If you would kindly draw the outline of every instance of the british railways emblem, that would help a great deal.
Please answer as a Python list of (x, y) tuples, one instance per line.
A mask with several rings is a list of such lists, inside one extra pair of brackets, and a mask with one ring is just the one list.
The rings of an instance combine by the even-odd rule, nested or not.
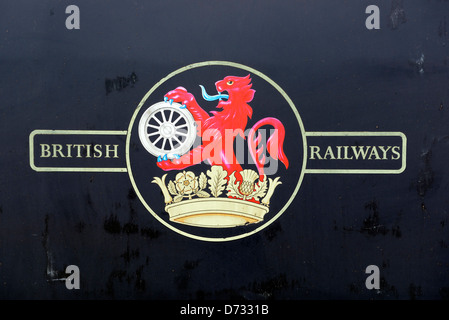
[[(399, 174), (406, 168), (406, 136), (400, 132), (306, 132), (297, 108), (284, 90), (269, 77), (252, 68), (236, 63), (220, 61), (208, 61), (183, 67), (169, 74), (150, 89), (138, 105), (132, 116), (127, 130), (115, 132), (48, 130), (34, 130), (30, 135), (30, 166), (37, 171), (86, 171), (127, 172), (133, 187), (142, 204), (153, 217), (168, 228), (182, 235), (199, 240), (220, 242), (239, 239), (256, 233), (270, 225), (288, 209), (295, 214), (301, 214), (301, 209), (289, 207), (298, 194), (305, 174)], [(73, 135), (80, 138), (84, 135), (98, 136), (99, 141), (108, 136), (126, 135), (126, 144), (100, 143), (89, 147), (90, 156), (108, 155), (108, 163), (98, 167), (86, 167), (50, 162), (58, 160), (52, 155), (63, 155), (67, 162), (66, 146), (45, 139), (60, 135)], [(72, 146), (81, 144), (69, 143), (70, 158), (75, 158)]]

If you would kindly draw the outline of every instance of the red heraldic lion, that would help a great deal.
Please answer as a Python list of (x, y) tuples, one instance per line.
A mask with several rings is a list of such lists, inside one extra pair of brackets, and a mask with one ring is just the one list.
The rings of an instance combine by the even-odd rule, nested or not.
[[(198, 125), (197, 133), (202, 139), (202, 144), (176, 159), (159, 161), (157, 165), (164, 170), (181, 170), (208, 160), (210, 165), (220, 165), (227, 171), (229, 176), (232, 172), (239, 173), (242, 169), (236, 157), (234, 150), (234, 140), (237, 135), (241, 135), (245, 140), (245, 131), (248, 119), (252, 117), (253, 109), (248, 103), (253, 100), (256, 91), (252, 87), (250, 75), (244, 77), (228, 76), (214, 84), (219, 94), (213, 100), (226, 97), (227, 100), (220, 100), (217, 106), (222, 111), (211, 111), (211, 115), (199, 106), (194, 96), (183, 87), (179, 87), (167, 93), (165, 99), (180, 103), (189, 110)], [(258, 121), (248, 132), (248, 144), (249, 150), (261, 176), (264, 174), (265, 154), (265, 146), (262, 142), (262, 136), (256, 132), (263, 126), (270, 126), (275, 129), (266, 144), (266, 149), (272, 158), (280, 161), (288, 168), (288, 160), (283, 150), (283, 144), (285, 136), (285, 129), (282, 123), (276, 118), (268, 117)], [(221, 94), (227, 91), (227, 95)]]

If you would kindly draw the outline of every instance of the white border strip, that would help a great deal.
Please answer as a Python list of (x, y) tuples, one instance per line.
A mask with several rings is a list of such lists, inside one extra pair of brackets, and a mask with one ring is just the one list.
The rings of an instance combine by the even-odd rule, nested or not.
[(78, 167), (37, 167), (34, 163), (34, 137), (37, 135), (122, 135), (126, 136), (128, 131), (121, 131), (97, 130), (99, 131), (91, 130), (42, 130), (38, 129), (31, 132), (29, 138), (29, 143), (30, 163), (30, 167), (34, 170), (38, 172), (127, 172), (127, 168), (100, 168), (90, 167), (86, 168)]
[(399, 174), (403, 172), (406, 168), (406, 155), (407, 139), (405, 135), (401, 132), (368, 132), (364, 131), (360, 132), (349, 132), (344, 131), (340, 132), (306, 132), (306, 137), (311, 136), (338, 136), (342, 137), (349, 136), (368, 136), (375, 137), (396, 136), (401, 137), (402, 141), (402, 156), (401, 154), (402, 163), (401, 168), (397, 169), (309, 169), (305, 168), (305, 173), (314, 174)]

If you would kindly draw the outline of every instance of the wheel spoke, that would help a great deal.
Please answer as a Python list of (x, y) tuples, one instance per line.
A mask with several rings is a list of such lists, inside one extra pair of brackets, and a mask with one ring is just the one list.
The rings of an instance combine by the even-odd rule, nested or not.
[(149, 137), (159, 134), (159, 131), (156, 131), (150, 134), (147, 134), (148, 138)]
[(166, 138), (164, 138), (163, 141), (161, 149), (165, 150), (165, 146), (168, 139)]
[(173, 137), (173, 139), (175, 139), (181, 146), (182, 143), (176, 136), (175, 134)]
[(149, 127), (159, 130), (160, 126), (153, 125), (151, 124), (147, 124), (147, 127)]
[(172, 139), (169, 139), (169, 141), (171, 149), (172, 151), (174, 148), (174, 147)]
[(162, 114), (162, 121), (165, 122), (167, 121), (165, 116), (165, 112), (163, 110), (159, 112)]
[(176, 133), (183, 136), (187, 136), (187, 133), (185, 133), (181, 131), (176, 131)]
[(176, 129), (183, 128), (183, 127), (187, 127), (188, 126), (187, 123), (177, 126), (175, 126)]
[(173, 115), (174, 113), (173, 108), (170, 112), (170, 113), (169, 117), (168, 122), (171, 122), (172, 120)]
[(156, 114), (153, 114), (150, 118), (150, 120), (153, 119), (160, 125), (163, 123), (156, 117)]
[(179, 120), (181, 120), (183, 117), (181, 115), (171, 124), (176, 125), (177, 122), (178, 124)]
[(162, 136), (160, 136), (151, 144), (156, 145), (157, 143), (158, 142), (162, 139)]

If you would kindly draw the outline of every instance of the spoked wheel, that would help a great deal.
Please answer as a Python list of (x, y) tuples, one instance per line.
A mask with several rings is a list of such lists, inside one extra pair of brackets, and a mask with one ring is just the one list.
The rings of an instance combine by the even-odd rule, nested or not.
[(196, 124), (190, 112), (186, 109), (181, 109), (181, 104), (178, 103), (158, 102), (147, 109), (143, 114), (139, 122), (138, 132), (140, 140), (145, 149), (151, 154), (157, 157), (161, 157), (165, 156), (169, 159), (177, 158), (190, 150), (196, 138)]

